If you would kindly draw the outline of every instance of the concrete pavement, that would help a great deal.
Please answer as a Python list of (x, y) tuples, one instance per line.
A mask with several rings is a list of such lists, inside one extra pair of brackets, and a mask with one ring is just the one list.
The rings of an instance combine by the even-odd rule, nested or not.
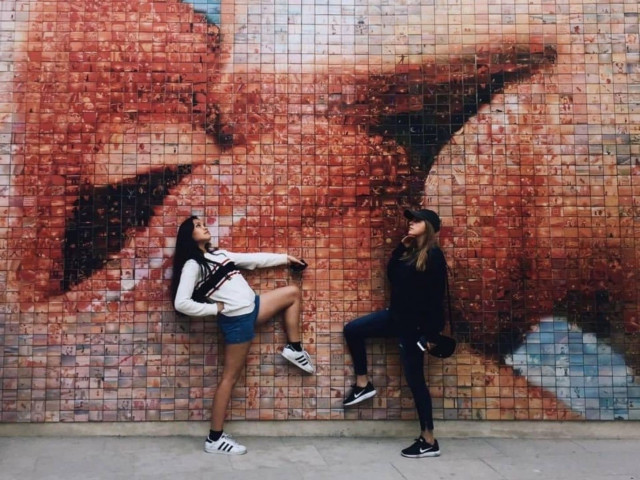
[(439, 458), (407, 459), (400, 456), (400, 449), (411, 444), (412, 438), (357, 437), (351, 438), (322, 436), (300, 437), (243, 436), (237, 438), (248, 447), (248, 454), (240, 456), (215, 455), (203, 453), (203, 436), (119, 436), (14, 436), (0, 437), (0, 479), (5, 480), (161, 480), (165, 479), (284, 480), (391, 480), (426, 479), (497, 480), (633, 480), (640, 479), (640, 439), (546, 438), (455, 438), (439, 437), (442, 454)]

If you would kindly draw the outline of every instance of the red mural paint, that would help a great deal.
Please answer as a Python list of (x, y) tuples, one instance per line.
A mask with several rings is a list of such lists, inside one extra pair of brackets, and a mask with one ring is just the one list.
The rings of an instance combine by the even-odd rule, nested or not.
[[(214, 25), (189, 4), (176, 1), (33, 1), (17, 23), (11, 92), (11, 148), (0, 273), (6, 317), (1, 421), (200, 420), (207, 417), (220, 359), (215, 320), (176, 320), (168, 292), (176, 225), (193, 213), (206, 220), (219, 246), (238, 251), (289, 251), (310, 264), (301, 277), (304, 341), (316, 358), (318, 377), (279, 384), (286, 366), (273, 356), (283, 334), (280, 326), (262, 331), (250, 353), (244, 384), (247, 394), (232, 407), (232, 418), (263, 419), (405, 418), (414, 414), (401, 393), (397, 351), (385, 343), (372, 352), (373, 376), (386, 392), (374, 409), (346, 412), (338, 408), (350, 371), (341, 334), (344, 322), (385, 305), (384, 263), (405, 229), (398, 212), (421, 204), (438, 211), (443, 221), (440, 239), (452, 269), (453, 314), (462, 348), (454, 359), (428, 365), (436, 418), (566, 419), (580, 416), (550, 390), (531, 384), (503, 361), (543, 316), (558, 315), (611, 343), (633, 369), (638, 366), (638, 156), (632, 66), (637, 66), (637, 37), (584, 32), (591, 6), (570, 2), (579, 14), (563, 6), (534, 1), (523, 12), (515, 5), (478, 2), (435, 13), (432, 6), (380, 5), (338, 13), (290, 14), (286, 23), (280, 7), (222, 3), (221, 25)], [(248, 275), (258, 291), (280, 285), (292, 274), (280, 269)], [(609, 32), (629, 22), (613, 3), (600, 2), (610, 17), (598, 20)], [(29, 355), (19, 348), (19, 337), (29, 338)], [(33, 402), (16, 402), (29, 389)]]

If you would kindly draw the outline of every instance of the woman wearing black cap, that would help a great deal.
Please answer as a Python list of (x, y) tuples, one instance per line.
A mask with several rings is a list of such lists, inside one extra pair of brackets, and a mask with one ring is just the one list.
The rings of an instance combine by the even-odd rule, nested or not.
[(420, 422), (421, 434), (412, 445), (402, 451), (402, 456), (414, 458), (440, 456), (439, 444), (433, 434), (432, 402), (425, 380), (423, 368), (423, 352), (416, 343), (423, 337), (427, 340), (427, 349), (436, 344), (440, 333), (444, 327), (444, 308), (443, 303), (447, 274), (445, 257), (437, 242), (436, 234), (440, 228), (440, 218), (433, 210), (422, 209), (415, 211), (407, 210), (403, 213), (409, 221), (408, 233), (394, 250), (387, 267), (387, 274), (391, 288), (390, 305), (386, 310), (375, 312), (352, 321), (344, 326), (344, 335), (353, 360), (357, 382), (343, 402), (344, 406), (351, 406), (374, 396), (376, 392), (367, 374), (365, 339), (369, 337), (398, 337), (403, 370), (414, 399)]

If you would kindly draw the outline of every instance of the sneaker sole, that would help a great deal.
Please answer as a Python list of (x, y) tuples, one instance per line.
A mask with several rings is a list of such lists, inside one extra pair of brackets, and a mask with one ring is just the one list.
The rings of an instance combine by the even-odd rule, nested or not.
[(378, 391), (374, 390), (372, 391), (362, 395), (356, 399), (348, 403), (343, 403), (343, 406), (350, 406), (355, 405), (376, 395), (377, 392)]
[(281, 353), (281, 356), (300, 369), (306, 372), (307, 373), (314, 373), (315, 370), (313, 366), (311, 365), (308, 367), (303, 366), (296, 362), (294, 358), (289, 358), (285, 353)]
[(438, 452), (426, 452), (422, 454), (413, 455), (402, 453), (400, 454), (404, 457), (409, 458), (418, 458), (435, 457), (439, 457), (440, 455), (440, 451), (436, 451)]

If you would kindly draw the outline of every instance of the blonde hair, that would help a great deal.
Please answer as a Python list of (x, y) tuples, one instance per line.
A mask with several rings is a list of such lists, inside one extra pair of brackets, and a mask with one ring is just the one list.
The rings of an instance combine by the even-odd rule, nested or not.
[(421, 271), (425, 271), (428, 264), (428, 253), (430, 249), (438, 245), (436, 234), (433, 227), (430, 222), (422, 220), (425, 225), (425, 230), (424, 234), (416, 238), (413, 243), (402, 256), (401, 259), (411, 264), (415, 264), (416, 270)]

